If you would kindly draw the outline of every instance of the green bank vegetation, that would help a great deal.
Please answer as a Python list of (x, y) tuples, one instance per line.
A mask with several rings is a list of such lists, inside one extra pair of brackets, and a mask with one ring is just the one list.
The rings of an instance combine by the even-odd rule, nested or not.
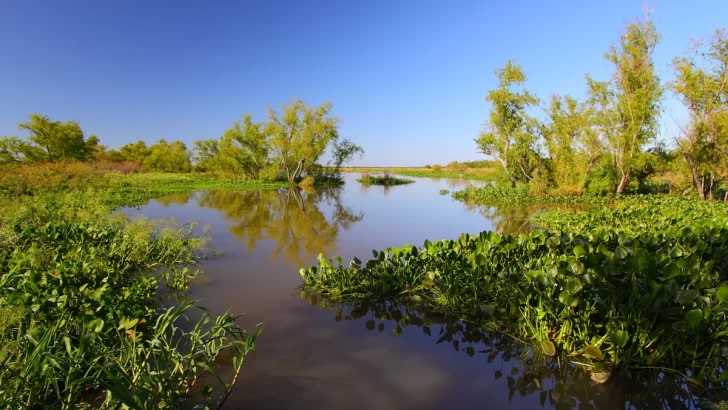
[[(195, 225), (179, 226), (170, 221), (151, 221), (144, 218), (130, 219), (112, 210), (120, 206), (140, 204), (162, 193), (225, 185), (224, 181), (196, 180), (186, 176), (158, 174), (129, 175), (99, 170), (87, 163), (54, 163), (14, 166), (0, 174), (0, 398), (1, 408), (127, 408), (138, 409), (179, 408), (190, 401), (213, 409), (222, 406), (234, 385), (246, 355), (252, 350), (260, 328), (249, 334), (237, 326), (234, 315), (212, 316), (188, 300), (168, 305), (167, 296), (187, 289), (199, 272), (191, 267), (207, 255), (207, 235)], [(231, 187), (239, 188), (241, 182), (235, 181)]]
[[(653, 56), (661, 38), (652, 21), (631, 23), (604, 57), (613, 67), (612, 79), (598, 81), (587, 75), (586, 99), (580, 100), (570, 96), (552, 95), (546, 104), (526, 88), (526, 75), (520, 66), (511, 61), (495, 72), (499, 84), (485, 95), (491, 109), (484, 130), (476, 141), (479, 152), (493, 157), (498, 164), (497, 180), (513, 187), (525, 185), (532, 195), (609, 195), (631, 193), (654, 193), (693, 194), (702, 199), (721, 197), (728, 169), (728, 34), (722, 29), (706, 40), (690, 46), (683, 57), (676, 58), (672, 63), (675, 79), (667, 84), (661, 83), (655, 72)], [(689, 114), (685, 122), (676, 124), (678, 131), (660, 141), (656, 139), (663, 97), (668, 89), (683, 102)]]
[[(218, 139), (198, 140), (190, 150), (183, 142), (160, 140), (150, 145), (143, 141), (127, 144), (116, 150), (103, 146), (95, 135), (86, 137), (77, 122), (71, 121), (63, 123), (38, 114), (31, 114), (28, 122), (20, 124), (18, 128), (27, 134), (25, 138), (13, 137), (0, 137), (0, 164), (29, 164), (64, 161), (93, 162), (106, 169), (127, 172), (147, 171), (170, 173), (182, 173), (197, 172), (210, 174), (227, 179), (240, 179), (260, 181), (298, 183), (309, 178), (308, 184), (342, 184), (341, 167), (358, 155), (363, 155), (363, 149), (348, 139), (341, 139), (339, 135), (339, 119), (331, 115), (332, 105), (328, 102), (314, 108), (299, 100), (293, 100), (289, 106), (282, 105), (280, 113), (269, 107), (267, 122), (255, 122), (250, 114), (245, 115)], [(318, 161), (328, 149), (331, 159), (323, 165)]]

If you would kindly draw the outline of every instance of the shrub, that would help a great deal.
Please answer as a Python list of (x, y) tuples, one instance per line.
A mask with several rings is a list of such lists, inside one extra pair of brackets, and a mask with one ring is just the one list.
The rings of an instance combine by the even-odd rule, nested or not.
[(432, 166), (432, 171), (437, 173), (442, 172), (442, 166), (438, 164), (436, 164)]

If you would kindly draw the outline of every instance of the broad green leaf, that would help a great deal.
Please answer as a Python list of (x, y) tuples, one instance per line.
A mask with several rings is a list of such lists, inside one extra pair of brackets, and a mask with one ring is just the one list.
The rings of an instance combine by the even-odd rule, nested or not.
[(703, 318), (703, 313), (701, 309), (694, 309), (686, 313), (685, 319), (689, 327), (692, 329), (696, 328), (701, 322)]
[(599, 348), (595, 346), (590, 344), (584, 349), (584, 356), (597, 360), (601, 360), (605, 357), (604, 356), (602, 352)]
[(693, 300), (697, 298), (699, 294), (698, 290), (694, 289), (680, 291), (677, 296), (676, 299), (677, 302), (684, 306), (691, 304)]
[(612, 333), (610, 337), (610, 338), (613, 344), (619, 347), (624, 347), (628, 341), (629, 337), (629, 335), (627, 331), (622, 330), (618, 330), (613, 332)]
[(536, 347), (537, 345), (540, 350), (540, 351), (549, 356), (554, 356), (556, 353), (556, 349), (554, 343), (549, 340), (542, 340), (544, 341), (537, 342)]
[(716, 292), (716, 298), (717, 298), (719, 302), (724, 303), (728, 302), (728, 285), (722, 285)]
[(627, 258), (629, 254), (627, 249), (623, 247), (620, 245), (618, 245), (615, 250), (615, 254), (617, 258), (622, 259), (623, 259)]
[(578, 257), (585, 255), (586, 255), (587, 252), (586, 251), (582, 246), (578, 245), (573, 249), (573, 251), (574, 255)]

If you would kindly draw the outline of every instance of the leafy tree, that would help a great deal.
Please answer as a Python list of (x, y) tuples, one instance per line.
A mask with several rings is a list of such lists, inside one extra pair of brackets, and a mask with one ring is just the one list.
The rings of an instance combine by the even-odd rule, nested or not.
[(527, 113), (528, 109), (538, 103), (538, 99), (526, 89), (517, 90), (516, 87), (522, 86), (526, 82), (526, 77), (520, 66), (509, 60), (504, 68), (494, 71), (499, 81), (497, 89), (488, 91), (485, 100), (491, 104), (491, 110), (484, 130), (476, 141), (480, 152), (493, 157), (500, 162), (509, 179), (514, 186), (516, 182), (532, 179), (532, 174), (538, 163), (538, 155), (536, 151), (535, 119)]
[(269, 121), (265, 128), (265, 134), (271, 137), (269, 142), (273, 160), (280, 168), (285, 178), (290, 182), (297, 181), (312, 168), (316, 162), (323, 154), (330, 143), (338, 139), (338, 119), (330, 116), (332, 105), (327, 102), (318, 107), (310, 107), (300, 100), (294, 100), (290, 106), (283, 106), (280, 115), (273, 109), (269, 107)]
[(191, 172), (191, 165), (190, 154), (184, 143), (177, 141), (170, 143), (163, 139), (161, 139), (150, 147), (150, 154), (144, 159), (143, 164), (145, 168), (152, 170), (167, 172)]
[(221, 169), (219, 162), (219, 158), (220, 150), (219, 141), (214, 139), (209, 139), (205, 140), (199, 140), (195, 141), (193, 150), (194, 168), (198, 171), (204, 172), (217, 171)]
[(685, 105), (690, 113), (688, 123), (680, 126), (680, 135), (674, 137), (680, 152), (690, 172), (691, 177), (701, 199), (713, 198), (715, 185), (724, 178), (728, 159), (728, 34), (723, 30), (718, 30), (710, 39), (707, 45), (696, 43), (689, 47), (687, 56), (674, 59), (675, 80), (669, 85)]
[(138, 142), (134, 143), (127, 144), (121, 147), (120, 151), (122, 155), (126, 161), (133, 161), (143, 163), (146, 158), (151, 154), (151, 150), (144, 141), (140, 140)]
[(85, 137), (78, 123), (74, 121), (63, 122), (50, 120), (48, 116), (36, 114), (31, 114), (27, 122), (19, 124), (18, 128), (22, 131), (27, 131), (28, 135), (26, 140), (15, 137), (5, 137), (0, 140), (0, 162), (25, 162), (71, 160), (87, 161), (92, 159), (99, 141), (97, 137), (92, 134), (89, 138)]
[(241, 121), (234, 122), (233, 127), (226, 131), (220, 140), (218, 158), (226, 169), (236, 173), (242, 174), (251, 179), (259, 179), (264, 168), (269, 165), (269, 155), (270, 149), (268, 136), (265, 132), (265, 124), (253, 122), (251, 114), (246, 114)]
[(659, 36), (655, 27), (648, 19), (645, 23), (634, 23), (629, 25), (617, 44), (612, 46), (611, 50), (604, 57), (616, 67), (610, 82), (597, 82), (588, 77), (591, 102), (598, 108), (599, 118), (601, 124), (602, 136), (611, 155), (613, 164), (619, 174), (619, 181), (616, 188), (616, 194), (624, 193), (632, 173), (632, 165), (635, 158), (647, 144), (653, 141), (656, 133), (658, 116), (661, 108), (662, 87), (654, 70), (653, 53), (659, 41)]
[(596, 165), (598, 159), (604, 150), (594, 126), (594, 110), (592, 106), (568, 96), (562, 97), (553, 95), (548, 109), (549, 123), (542, 126), (542, 132), (549, 155), (551, 159), (550, 166), (556, 183), (560, 192), (569, 192), (582, 193), (589, 175)]

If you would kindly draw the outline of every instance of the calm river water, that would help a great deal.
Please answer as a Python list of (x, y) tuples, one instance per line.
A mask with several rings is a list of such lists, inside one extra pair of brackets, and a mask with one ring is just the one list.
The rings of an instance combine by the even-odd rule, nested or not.
[(154, 218), (176, 218), (180, 223), (195, 221), (211, 226), (212, 247), (223, 252), (223, 256), (203, 262), (205, 277), (197, 282), (187, 296), (216, 312), (246, 313), (240, 323), (250, 330), (259, 322), (265, 322), (255, 353), (247, 358), (240, 378), (226, 408), (255, 409), (533, 409), (548, 408), (601, 409), (634, 408), (692, 408), (688, 387), (655, 377), (614, 378), (604, 385), (596, 385), (578, 368), (546, 362), (530, 354), (529, 348), (499, 334), (489, 334), (452, 318), (439, 317), (410, 306), (334, 306), (321, 299), (300, 295), (299, 268), (314, 265), (318, 254), (368, 260), (372, 250), (408, 244), (420, 245), (427, 239), (457, 238), (460, 234), (492, 230), (511, 233), (530, 230), (526, 217), (538, 209), (502, 209), (469, 207), (439, 193), (440, 189), (454, 190), (463, 188), (467, 181), (416, 178), (417, 183), (389, 188), (363, 187), (356, 180), (357, 174), (348, 174), (345, 188), (308, 193), (288, 189), (244, 192), (211, 191), (162, 197), (132, 212)]

